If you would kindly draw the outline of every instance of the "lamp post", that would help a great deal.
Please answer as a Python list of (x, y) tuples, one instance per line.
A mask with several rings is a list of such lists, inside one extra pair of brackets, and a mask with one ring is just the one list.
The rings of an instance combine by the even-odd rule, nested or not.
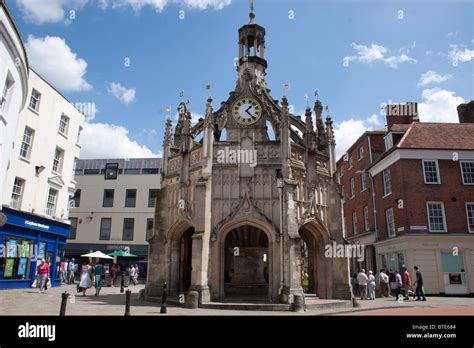
[(280, 217), (280, 286), (279, 290), (280, 300), (282, 297), (284, 286), (284, 250), (283, 219), (283, 189), (284, 185), (283, 176), (281, 170), (277, 169), (276, 171), (277, 185), (279, 193)]

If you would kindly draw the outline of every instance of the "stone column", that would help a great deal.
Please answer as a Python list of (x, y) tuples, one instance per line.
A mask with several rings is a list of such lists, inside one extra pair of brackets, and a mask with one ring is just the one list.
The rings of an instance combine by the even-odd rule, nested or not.
[(197, 291), (199, 294), (199, 305), (203, 302), (209, 302), (210, 298), (207, 273), (207, 264), (203, 264), (204, 259), (208, 258), (203, 256), (205, 247), (203, 249), (204, 242), (203, 237), (205, 233), (202, 231), (195, 231), (192, 237), (192, 266), (191, 285), (189, 291)]

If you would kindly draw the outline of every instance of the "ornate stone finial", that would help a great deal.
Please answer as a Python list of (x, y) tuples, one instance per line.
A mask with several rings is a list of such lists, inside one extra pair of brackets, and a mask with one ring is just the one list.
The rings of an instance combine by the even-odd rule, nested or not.
[[(326, 118), (326, 129), (328, 144), (335, 144), (335, 141), (333, 128), (333, 124), (331, 116), (328, 114)], [(326, 109), (327, 111), (327, 106)]]
[(289, 127), (289, 120), (288, 101), (286, 97), (287, 96), (283, 96), (281, 101), (282, 111), (281, 109), (280, 124), (280, 128), (284, 129)]
[(213, 112), (212, 101), (213, 101), (211, 97), (207, 98), (206, 109), (204, 121), (204, 127), (206, 127), (213, 126), (212, 121), (212, 116)]
[(254, 4), (254, 0), (249, 0), (250, 8), (249, 18), (250, 18), (249, 24), (254, 24), (255, 22)]
[(312, 114), (311, 110), (309, 106), (307, 106), (305, 112), (305, 119), (306, 129), (308, 132), (312, 132), (314, 129), (313, 123)]
[(172, 141), (172, 128), (173, 126), (171, 118), (167, 118), (166, 123), (165, 130), (164, 143), (164, 147), (167, 147), (171, 145)]
[(322, 117), (322, 112), (323, 108), (321, 102), (318, 100), (317, 99), (314, 105), (314, 111), (316, 115), (316, 125), (317, 133), (320, 135), (324, 133), (324, 127)]

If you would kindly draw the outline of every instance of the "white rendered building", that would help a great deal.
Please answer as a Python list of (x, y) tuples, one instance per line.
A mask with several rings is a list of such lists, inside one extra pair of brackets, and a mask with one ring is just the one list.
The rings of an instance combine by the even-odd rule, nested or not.
[(141, 159), (102, 159), (78, 160), (76, 167), (77, 190), (74, 199), (74, 207), (70, 211), (71, 232), (66, 249), (66, 255), (70, 257), (77, 257), (92, 250), (100, 250), (106, 253), (110, 253), (116, 250), (127, 250), (139, 256), (141, 260), (146, 260), (148, 253), (148, 239), (152, 236), (155, 207), (155, 195), (160, 188), (161, 176), (161, 158), (145, 158)]
[(28, 91), (28, 63), (26, 54), (21, 37), (11, 16), (3, 0), (0, 0), (0, 108), (0, 211), (1, 211), (4, 183), (14, 136), (20, 112), (26, 103)]

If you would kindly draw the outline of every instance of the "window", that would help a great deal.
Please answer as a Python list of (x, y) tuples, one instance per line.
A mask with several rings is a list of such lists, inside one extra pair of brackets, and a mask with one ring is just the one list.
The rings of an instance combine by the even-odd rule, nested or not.
[(387, 151), (393, 147), (393, 140), (391, 132), (390, 134), (389, 134), (384, 138), (385, 146), (385, 150)]
[(149, 190), (148, 203), (148, 207), (151, 208), (155, 208), (155, 206), (156, 196), (159, 191), (158, 189), (151, 189)]
[(100, 231), (99, 239), (102, 240), (110, 240), (111, 234), (111, 225), (112, 219), (110, 218), (101, 218)]
[(348, 162), (349, 166), (349, 169), (351, 169), (353, 165), (353, 161), (352, 156), (350, 156), (348, 161), (349, 163)]
[(64, 156), (64, 151), (61, 149), (57, 147), (55, 151), (53, 162), (53, 169), (52, 167), (53, 172), (60, 173), (61, 173), (62, 169), (63, 158)]
[(341, 188), (341, 193), (343, 200), (345, 197), (345, 190), (343, 185)]
[(468, 225), (468, 230), (470, 233), (474, 233), (474, 203), (466, 203), (466, 213)]
[(78, 220), (77, 218), (71, 218), (73, 217), (69, 218), (69, 219), (71, 223), (70, 228), (70, 233), (68, 239), (76, 239), (77, 232), (77, 228)]
[(124, 169), (124, 174), (133, 175), (137, 175), (141, 174), (141, 169), (139, 168), (127, 168), (129, 169)]
[(31, 155), (31, 151), (33, 143), (34, 135), (34, 130), (28, 127), (25, 127), (23, 138), (20, 150), (20, 156), (26, 159), (29, 159)]
[(422, 162), (423, 166), (424, 180), (425, 184), (441, 184), (440, 179), (439, 172), (438, 161), (434, 160), (423, 160)]
[(137, 190), (135, 189), (127, 189), (126, 192), (125, 203), (125, 207), (135, 207), (136, 205), (136, 200)]
[(107, 163), (105, 167), (104, 174), (104, 180), (116, 180), (118, 176), (119, 172), (119, 164), (117, 163)]
[(339, 176), (342, 177), (343, 177), (344, 174), (342, 164), (341, 166)]
[(154, 220), (152, 218), (148, 218), (146, 224), (146, 241), (150, 240), (153, 234), (153, 226)]
[(360, 160), (364, 158), (364, 148), (362, 145), (359, 149), (359, 160)]
[(14, 182), (10, 206), (15, 209), (20, 209), (21, 207), (22, 198), (25, 184), (24, 180), (17, 177), (16, 177)]
[(364, 229), (365, 231), (369, 231), (369, 213), (368, 206), (365, 206), (363, 211), (364, 215)]
[(68, 129), (69, 125), (69, 119), (67, 116), (63, 115), (62, 115), (60, 119), (59, 128), (59, 133), (63, 134), (63, 135), (67, 136)]
[(444, 210), (444, 204), (441, 202), (427, 202), (428, 219), (429, 227), (429, 232), (447, 232)]
[(390, 169), (387, 169), (383, 171), (383, 180), (384, 196), (386, 196), (392, 193), (391, 178)]
[(49, 190), (46, 208), (45, 213), (49, 216), (54, 216), (54, 215), (56, 211), (56, 205), (58, 193), (58, 191), (52, 188), (49, 189)]
[(106, 189), (104, 190), (103, 201), (103, 207), (113, 207), (114, 195), (114, 190), (112, 189)]
[(390, 208), (386, 210), (386, 221), (387, 227), (388, 237), (393, 237), (397, 234), (396, 233), (394, 218), (393, 208)]
[(7, 107), (8, 102), (10, 98), (11, 92), (15, 81), (14, 80), (10, 73), (8, 71), (7, 75), (0, 100), (0, 110), (5, 111)]
[(142, 174), (158, 174), (159, 172), (159, 168), (143, 168), (142, 170)]
[(366, 184), (366, 172), (363, 172), (360, 177), (361, 179), (361, 192), (365, 191), (367, 189)]
[(461, 161), (461, 167), (463, 182), (464, 185), (474, 185), (474, 161)]
[(96, 175), (100, 174), (100, 170), (98, 169), (84, 169), (84, 175)]
[(79, 144), (80, 140), (81, 133), (83, 129), (82, 126), (81, 128), (80, 126), (78, 131), (76, 144)]
[(74, 206), (75, 208), (80, 207), (81, 193), (81, 189), (76, 189), (73, 196)]
[(34, 110), (35, 111), (39, 111), (39, 107), (41, 98), (41, 94), (37, 91), (38, 90), (32, 89), (31, 97), (30, 99), (29, 108)]
[(133, 241), (134, 233), (134, 218), (124, 218), (123, 227), (123, 233), (122, 240), (125, 241)]
[(354, 178), (351, 178), (350, 183), (351, 198), (353, 198), (355, 195), (355, 187)]
[(357, 234), (357, 217), (356, 212), (353, 212), (352, 215), (352, 223), (353, 233), (354, 235)]

